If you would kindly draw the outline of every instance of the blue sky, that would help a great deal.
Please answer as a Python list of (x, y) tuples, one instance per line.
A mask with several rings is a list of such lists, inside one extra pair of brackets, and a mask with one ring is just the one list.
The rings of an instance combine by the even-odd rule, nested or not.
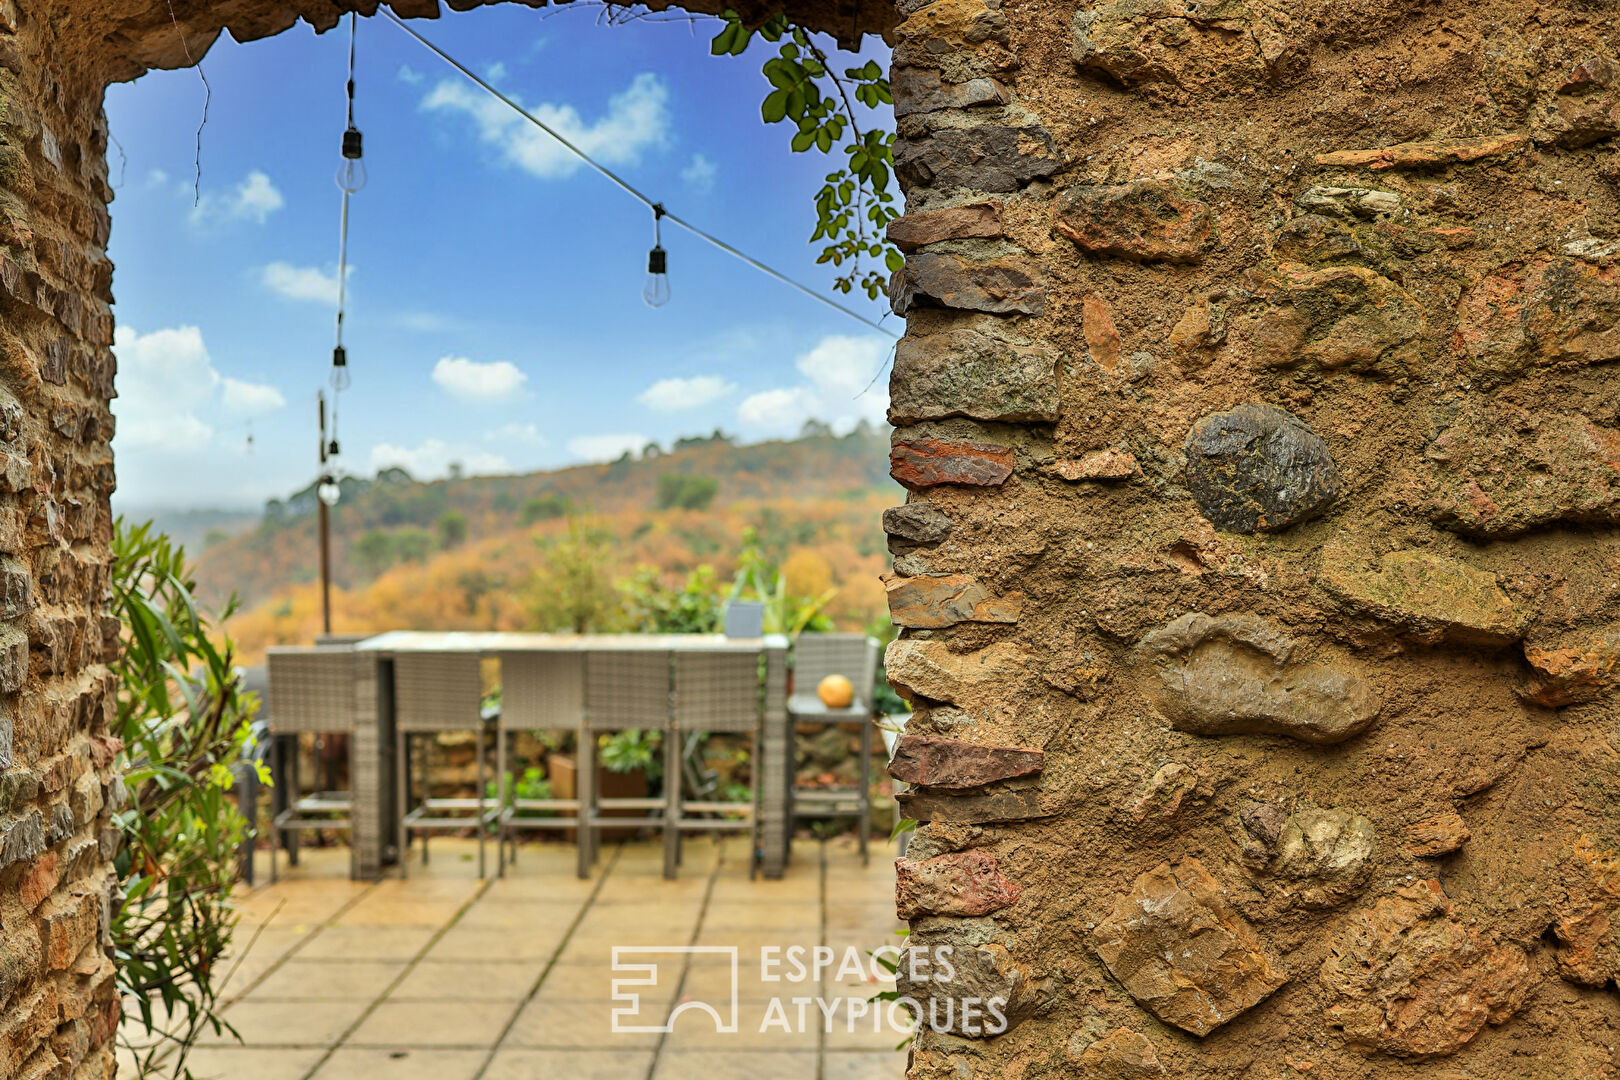
[[(393, 463), (430, 478), (457, 461), (470, 473), (524, 471), (616, 456), (626, 447), (722, 427), (749, 440), (794, 434), (810, 415), (844, 428), (883, 416), (886, 378), (862, 392), (884, 361), (890, 340), (665, 225), (673, 300), (655, 311), (640, 301), (652, 231), (651, 213), (459, 76), (384, 18), (359, 25), (356, 121), (364, 133), (368, 184), (352, 201), (347, 329), (352, 385), (341, 401), (342, 468), (364, 476)], [(196, 71), (155, 72), (108, 92), (111, 156), (119, 392), (118, 501), (124, 507), (249, 507), (302, 486), (315, 475), (314, 393), (324, 385), (332, 351), (339, 192), (334, 182), (342, 121), (347, 29), (316, 36), (304, 24), (274, 38), (239, 46), (223, 36), (203, 62), (213, 93), (202, 141), (201, 203), (193, 205), (195, 137), (204, 97)], [(789, 129), (760, 122), (762, 42), (742, 58), (709, 56), (715, 23), (652, 22), (596, 26), (596, 6), (556, 8), (551, 16), (510, 4), (411, 24), (686, 218), (830, 295), (833, 271), (815, 264), (812, 197), (830, 161), (788, 151)], [(845, 301), (876, 320), (887, 305), (856, 296)]]

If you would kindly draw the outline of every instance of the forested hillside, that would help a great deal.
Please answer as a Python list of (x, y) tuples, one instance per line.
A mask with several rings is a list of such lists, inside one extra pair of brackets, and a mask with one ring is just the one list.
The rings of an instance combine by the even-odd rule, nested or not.
[[(809, 598), (833, 594), (824, 607), (835, 623), (854, 628), (870, 625), (884, 613), (880, 574), (886, 562), (880, 512), (901, 496), (887, 475), (887, 435), (860, 429), (844, 437), (813, 433), (795, 441), (736, 446), (723, 436), (680, 440), (673, 449), (615, 462), (520, 476), (457, 478), (423, 484), (394, 469), (373, 480), (344, 479), (342, 499), (332, 512), (335, 630), (567, 628), (585, 618), (596, 629), (637, 629), (648, 605), (679, 604), (681, 593), (701, 594), (704, 604), (726, 591), (741, 559), (752, 558), (779, 569), (790, 594)], [(270, 644), (309, 641), (319, 628), (313, 488), (271, 503), (260, 526), (200, 553), (198, 576), (201, 594), (214, 605), (234, 590), (244, 605), (229, 627), (248, 659)]]

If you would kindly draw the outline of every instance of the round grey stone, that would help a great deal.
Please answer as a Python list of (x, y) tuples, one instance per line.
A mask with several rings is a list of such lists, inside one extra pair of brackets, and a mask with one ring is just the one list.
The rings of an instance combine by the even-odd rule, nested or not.
[(1284, 410), (1264, 404), (1249, 404), (1203, 417), (1192, 428), (1185, 443), (1187, 485), (1201, 512), (1220, 530), (1235, 533), (1274, 532), (1321, 515), (1341, 493), (1341, 478), (1326, 443), (1300, 418)]

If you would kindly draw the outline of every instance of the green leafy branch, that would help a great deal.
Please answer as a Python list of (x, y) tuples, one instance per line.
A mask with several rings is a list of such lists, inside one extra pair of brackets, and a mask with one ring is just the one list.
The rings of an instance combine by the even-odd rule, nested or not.
[(902, 266), (902, 255), (884, 239), (885, 226), (899, 214), (891, 189), (893, 133), (877, 129), (861, 130), (853, 102), (874, 109), (893, 101), (885, 71), (874, 61), (840, 71), (807, 31), (778, 14), (756, 29), (745, 26), (736, 11), (727, 10), (721, 17), (725, 25), (710, 43), (712, 55), (742, 55), (756, 35), (779, 46), (777, 54), (764, 62), (762, 72), (772, 88), (760, 106), (765, 123), (791, 122), (796, 128), (790, 146), (795, 153), (813, 149), (830, 156), (838, 149), (846, 158), (842, 166), (827, 174), (815, 198), (817, 226), (810, 240), (825, 242), (817, 261), (840, 269), (834, 287), (846, 294), (859, 287), (873, 300), (885, 291), (889, 275)]
[(220, 1016), (221, 962), (229, 952), (238, 917), (231, 900), (240, 848), (251, 828), (231, 800), (235, 767), (252, 760), (254, 695), (242, 693), (228, 642), (215, 645), (207, 616), (197, 607), (183, 550), (147, 525), (130, 527), (119, 518), (114, 534), (113, 608), (123, 624), (123, 646), (112, 668), (118, 682), (116, 745), (129, 799), (113, 817), (123, 841), (115, 860), (122, 900), (112, 918), (111, 933), (118, 960), (120, 997), (134, 1004), (131, 1017), (152, 1041), (138, 1046), (122, 1034), (138, 1075), (188, 1078), (187, 1053), (203, 1034), (233, 1031)]

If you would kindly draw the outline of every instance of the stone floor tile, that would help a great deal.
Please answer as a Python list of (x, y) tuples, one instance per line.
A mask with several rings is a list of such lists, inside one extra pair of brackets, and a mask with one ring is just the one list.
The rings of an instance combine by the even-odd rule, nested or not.
[(566, 927), (572, 924), (584, 907), (583, 901), (552, 901), (496, 902), (480, 899), (466, 909), (456, 923), (457, 928), (511, 931), (525, 930), (537, 926)]
[(373, 894), (362, 899), (333, 920), (333, 926), (392, 926), (436, 928), (449, 922), (462, 908), (464, 901), (453, 900), (409, 899), (396, 896)]
[[(703, 1050), (754, 1050), (815, 1052), (819, 1043), (815, 1028), (820, 1019), (814, 1004), (807, 1006), (804, 1027), (800, 1027), (795, 1006), (788, 1002), (782, 1002), (783, 1013), (775, 1013), (772, 1006), (758, 1001), (739, 1003), (737, 1031), (718, 1031), (715, 1019), (706, 1013), (688, 1009), (676, 1016), (673, 1027), (661, 1051), (661, 1055)], [(786, 1016), (791, 1030), (785, 1031), (776, 1023), (761, 1030), (763, 1023), (774, 1014)], [(720, 1015), (727, 1015), (723, 1007)]]
[[(655, 1048), (660, 1037), (655, 1033), (636, 1033), (613, 1030), (613, 1004), (606, 1002), (535, 1001), (523, 1007), (504, 1044), (511, 1047), (625, 1051)], [(645, 1007), (641, 1012), (621, 1021), (620, 1026), (652, 1026), (662, 1023), (664, 1016), (663, 1008)]]
[[(369, 1000), (284, 1002), (278, 1001), (244, 1001), (236, 1003), (226, 1011), (225, 1018), (240, 1035), (245, 1046), (283, 1046), (322, 1047), (334, 1044), (370, 1004)], [(199, 1042), (205, 1046), (234, 1046), (238, 1041), (229, 1031), (214, 1035), (210, 1030)]]
[(827, 1052), (824, 1057), (823, 1080), (904, 1080), (907, 1057), (906, 1050), (891, 1050), (884, 1052)]
[[(646, 1075), (654, 1060), (652, 1051), (601, 1051), (514, 1049), (497, 1050), (482, 1080), (640, 1080)], [(708, 1080), (702, 1077), (684, 1077), (680, 1080)]]
[(294, 959), (284, 964), (244, 995), (244, 1000), (371, 1000), (380, 996), (406, 969), (405, 961), (382, 962), (364, 961), (301, 961)]
[[(197, 1048), (188, 1056), (187, 1066), (198, 1080), (301, 1080), (320, 1059), (325, 1050), (321, 1049), (294, 1050), (284, 1049), (269, 1050), (238, 1047), (205, 1048)], [(118, 1076), (133, 1075), (121, 1065)]]
[(389, 1000), (494, 1001), (518, 1001), (526, 998), (546, 966), (544, 961), (501, 962), (485, 961), (474, 963), (423, 961), (415, 966), (400, 984), (389, 995)]
[(548, 961), (555, 954), (567, 931), (566, 925), (556, 926), (535, 925), (520, 931), (493, 930), (451, 927), (435, 942), (425, 955), (426, 959), (448, 962), (509, 961)]
[(751, 1050), (698, 1050), (681, 1052), (667, 1052), (660, 1055), (651, 1080), (815, 1080), (817, 1073), (817, 1055), (813, 1052), (790, 1052)]
[(298, 951), (297, 958), (305, 960), (363, 960), (372, 961), (409, 960), (415, 958), (434, 936), (435, 930), (423, 927), (392, 927), (345, 926), (324, 928)]
[(391, 999), (379, 1003), (347, 1040), (346, 1046), (392, 1049), (419, 1047), (488, 1047), (494, 1045), (515, 1009), (515, 1002), (481, 1001), (396, 1001)]
[(488, 1055), (486, 1050), (405, 1049), (397, 1050), (346, 1047), (336, 1051), (314, 1076), (313, 1080), (473, 1080)]

